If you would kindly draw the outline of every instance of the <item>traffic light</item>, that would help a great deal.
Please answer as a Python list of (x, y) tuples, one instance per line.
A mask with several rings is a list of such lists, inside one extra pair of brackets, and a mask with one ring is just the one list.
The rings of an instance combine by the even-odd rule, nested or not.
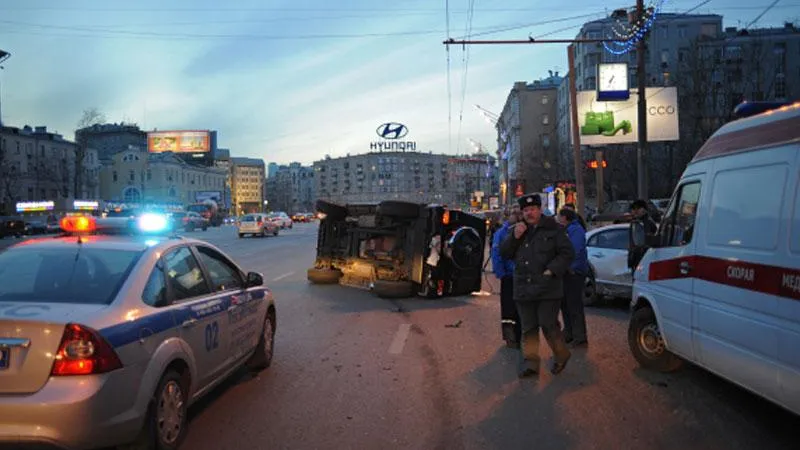
[[(601, 166), (597, 160), (590, 160), (588, 161), (587, 162), (587, 167), (591, 169), (597, 169)], [(602, 160), (602, 168), (607, 168), (607, 162), (606, 160)]]

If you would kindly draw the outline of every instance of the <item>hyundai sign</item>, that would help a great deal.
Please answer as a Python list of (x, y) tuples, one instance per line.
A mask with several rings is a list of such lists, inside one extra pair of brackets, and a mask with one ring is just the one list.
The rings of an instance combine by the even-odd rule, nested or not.
[(393, 150), (406, 151), (416, 151), (416, 142), (402, 140), (409, 132), (408, 127), (403, 124), (394, 122), (390, 122), (379, 125), (376, 130), (376, 133), (382, 140), (370, 143), (370, 150), (387, 151)]

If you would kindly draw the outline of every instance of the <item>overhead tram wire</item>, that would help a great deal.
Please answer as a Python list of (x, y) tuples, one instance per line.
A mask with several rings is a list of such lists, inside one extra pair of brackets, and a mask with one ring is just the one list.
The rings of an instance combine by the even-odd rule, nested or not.
[[(447, 77), (448, 114), (448, 153), (452, 153), (452, 96), (451, 67), (450, 50), (449, 46), (446, 46)], [(450, 0), (445, 0), (446, 26), (446, 34), (449, 39), (450, 36), (449, 2)]]
[[(459, 120), (456, 149), (456, 153), (461, 154), (460, 150), (461, 144), (463, 121), (463, 114), (466, 94), (470, 52), (469, 47), (464, 46), (462, 56), (463, 67), (462, 78), (462, 87), (460, 108), (459, 115)], [(465, 28), (465, 34), (471, 37), (472, 29), (472, 23), (474, 8), (474, 4), (475, 0), (469, 0), (469, 12)]]

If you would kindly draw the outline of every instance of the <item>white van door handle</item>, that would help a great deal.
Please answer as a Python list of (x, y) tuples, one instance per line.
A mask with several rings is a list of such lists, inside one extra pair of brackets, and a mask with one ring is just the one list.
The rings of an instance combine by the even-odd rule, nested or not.
[(679, 270), (682, 276), (683, 275), (687, 275), (691, 272), (692, 268), (692, 267), (688, 261), (684, 261), (679, 264)]

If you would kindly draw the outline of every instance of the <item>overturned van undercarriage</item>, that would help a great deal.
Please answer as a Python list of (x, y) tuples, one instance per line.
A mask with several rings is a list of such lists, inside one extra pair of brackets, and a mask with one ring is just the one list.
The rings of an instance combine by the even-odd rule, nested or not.
[(308, 280), (320, 284), (339, 284), (373, 290), (379, 297), (398, 298), (420, 295), (431, 298), (468, 294), (481, 289), (482, 269), (484, 258), (486, 231), (485, 223), (481, 218), (461, 211), (451, 211), (442, 206), (395, 201), (386, 201), (379, 203), (341, 205), (319, 200), (317, 206), (321, 219), (318, 233), (317, 256), (314, 267), (308, 270)]

